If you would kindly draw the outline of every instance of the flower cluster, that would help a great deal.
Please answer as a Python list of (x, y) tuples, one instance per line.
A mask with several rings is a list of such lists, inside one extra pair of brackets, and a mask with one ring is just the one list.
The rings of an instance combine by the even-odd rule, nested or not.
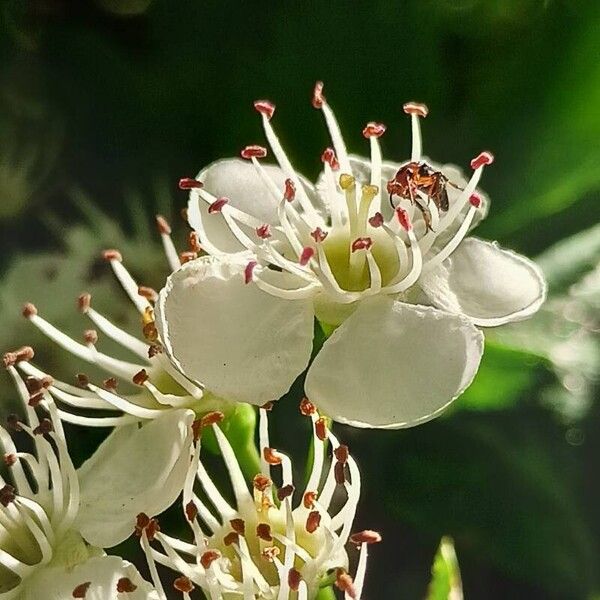
[[(118, 249), (102, 253), (139, 315), (139, 336), (124, 330), (93, 307), (90, 293), (81, 294), (76, 305), (91, 325), (80, 343), (53, 325), (30, 302), (23, 307), (23, 316), (65, 351), (93, 366), (92, 376), (79, 372), (69, 384), (36, 365), (32, 347), (5, 353), (3, 362), (17, 389), (25, 417), (9, 416), (8, 425), (32, 451), (20, 450), (8, 431), (0, 426), (0, 438), (10, 482), (0, 478), (0, 599), (63, 598), (157, 600), (201, 594), (212, 600), (314, 600), (327, 587), (349, 600), (360, 600), (365, 580), (368, 546), (382, 539), (376, 531), (352, 532), (362, 481), (356, 462), (331, 429), (332, 421), (373, 428), (412, 427), (436, 416), (467, 388), (476, 374), (483, 350), (481, 327), (496, 326), (532, 315), (545, 298), (545, 283), (538, 268), (526, 258), (466, 235), (486, 214), (490, 202), (477, 187), (484, 168), (494, 160), (488, 151), (473, 158), (468, 180), (455, 166), (439, 165), (422, 156), (420, 122), (428, 113), (424, 105), (410, 102), (403, 107), (411, 119), (413, 140), (410, 159), (398, 164), (384, 162), (378, 140), (387, 129), (380, 123), (368, 123), (362, 132), (371, 147), (369, 160), (349, 155), (335, 117), (318, 82), (312, 104), (323, 113), (333, 144), (321, 154), (322, 170), (315, 186), (294, 170), (271, 125), (276, 106), (265, 100), (254, 102), (277, 166), (260, 163), (268, 149), (254, 144), (243, 148), (240, 159), (222, 159), (179, 184), (190, 193), (187, 216), (191, 229), (188, 250), (178, 253), (165, 218), (156, 218), (171, 273), (160, 293), (133, 280)], [(269, 413), (305, 370), (305, 394), (299, 411), (311, 424), (309, 461), (302, 486), (289, 456), (272, 446), (269, 436)], [(110, 427), (111, 433), (77, 470), (69, 454), (64, 427)], [(146, 581), (130, 563), (104, 552), (134, 534), (139, 538), (149, 574)], [(163, 531), (158, 516), (175, 503), (180, 506), (182, 537)], [(102, 352), (103, 338), (117, 344), (127, 358)], [(212, 474), (207, 452), (219, 454), (225, 467)], [(326, 341), (316, 346), (315, 319)], [(103, 381), (94, 381), (96, 369), (107, 373)], [(174, 575), (173, 591), (162, 583)]]

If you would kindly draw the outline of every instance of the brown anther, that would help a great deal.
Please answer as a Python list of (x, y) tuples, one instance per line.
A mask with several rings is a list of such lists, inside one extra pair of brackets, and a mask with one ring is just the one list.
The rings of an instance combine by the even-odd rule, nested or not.
[(253, 273), (258, 264), (256, 261), (249, 261), (245, 267), (244, 270), (244, 280), (245, 284), (248, 284), (253, 281)]
[(267, 100), (257, 100), (253, 102), (255, 110), (262, 114), (269, 120), (271, 119), (275, 111), (275, 105), (271, 102)]
[(301, 574), (297, 569), (291, 568), (288, 573), (288, 583), (290, 590), (297, 592), (299, 588), (302, 578)]
[(106, 390), (110, 391), (114, 391), (117, 389), (118, 385), (118, 380), (114, 377), (110, 377), (103, 381), (103, 386)]
[(208, 569), (215, 560), (221, 559), (221, 553), (217, 550), (207, 550), (202, 554), (200, 558), (200, 562), (204, 569)]
[(185, 513), (187, 518), (189, 522), (194, 522), (198, 514), (198, 509), (194, 501), (189, 501), (185, 506)]
[(181, 178), (178, 183), (179, 189), (184, 190), (195, 189), (203, 187), (203, 183), (197, 179), (191, 178)]
[(38, 314), (38, 311), (34, 304), (30, 303), (26, 303), (23, 307), (22, 310), (22, 314), (24, 317), (29, 318)]
[(15, 454), (9, 453), (5, 453), (3, 457), (3, 461), (6, 466), (8, 467), (12, 467), (17, 461), (17, 457)]
[(256, 536), (264, 541), (271, 542), (273, 539), (271, 532), (271, 526), (266, 523), (259, 523), (256, 528)]
[(315, 227), (317, 228), (311, 232), (310, 235), (314, 240), (316, 244), (324, 241), (328, 235), (328, 232), (324, 231), (319, 227)]
[(122, 256), (120, 252), (118, 250), (114, 249), (107, 249), (102, 252), (102, 257), (104, 260), (111, 261), (116, 260), (114, 261), (122, 262)]
[(223, 541), (223, 542), (225, 546), (229, 546), (233, 544), (238, 544), (239, 542), (239, 534), (233, 531), (224, 536)]
[(414, 114), (423, 118), (427, 116), (428, 112), (428, 108), (425, 104), (414, 102), (408, 102), (403, 105), (403, 109), (406, 114)]
[(267, 239), (271, 237), (271, 225), (267, 223), (265, 223), (255, 229), (256, 233), (257, 236), (261, 239)]
[(146, 286), (138, 286), (138, 295), (145, 298), (151, 302), (156, 302), (158, 297), (158, 293), (152, 287)]
[(90, 344), (94, 345), (97, 343), (98, 339), (98, 334), (96, 330), (92, 329), (88, 329), (83, 332), (83, 338), (86, 343), (86, 344)]
[(338, 485), (342, 485), (346, 482), (345, 473), (345, 467), (344, 463), (340, 462), (336, 462), (334, 466), (334, 476), (335, 480)]
[(339, 170), (340, 166), (339, 162), (337, 158), (333, 149), (331, 148), (326, 148), (323, 152), (321, 156), (321, 161), (328, 164), (334, 172), (335, 171)]
[(260, 492), (265, 492), (272, 484), (272, 480), (267, 476), (261, 473), (254, 476), (253, 483), (253, 488)]
[(129, 578), (123, 577), (118, 580), (116, 588), (118, 593), (131, 593), (135, 591), (137, 587)]
[(91, 582), (85, 582), (75, 587), (72, 593), (72, 597), (76, 599), (85, 599), (88, 591), (91, 585)]
[(213, 411), (208, 413), (201, 417), (201, 427), (203, 428), (215, 424), (219, 423), (224, 420), (225, 416), (221, 411)]
[(143, 325), (142, 332), (145, 339), (150, 342), (156, 342), (158, 339), (158, 331), (154, 322), (150, 322)]
[(41, 402), (44, 398), (44, 393), (43, 391), (39, 391), (34, 394), (31, 395), (28, 400), (28, 405), (32, 407), (38, 407)]
[(33, 430), (33, 435), (44, 435), (50, 433), (53, 429), (53, 425), (49, 418), (44, 418), (40, 420), (38, 427), (37, 425)]
[(307, 397), (303, 397), (301, 401), (299, 406), (301, 414), (305, 416), (310, 416), (316, 413), (316, 409), (315, 405), (310, 402)]
[(189, 578), (185, 576), (181, 576), (174, 580), (173, 585), (174, 589), (180, 592), (184, 593), (188, 593), (192, 592), (195, 588), (192, 582)]
[(183, 251), (179, 253), (179, 257), (181, 264), (185, 264), (194, 260), (198, 258), (198, 254), (196, 252), (190, 251)]
[(86, 388), (89, 386), (90, 382), (89, 377), (85, 374), (81, 373), (77, 373), (76, 378), (77, 386), (81, 388)]
[(41, 380), (42, 385), (46, 390), (54, 384), (54, 379), (50, 376), (48, 375), (44, 375)]
[(325, 100), (325, 96), (324, 98), (323, 91), (324, 83), (321, 81), (317, 81), (314, 86), (312, 100), (312, 106), (317, 109), (321, 109)]
[(274, 559), (279, 556), (280, 552), (279, 548), (275, 546), (269, 546), (271, 547), (266, 547), (262, 550), (261, 554), (262, 558), (272, 563)]
[(341, 463), (346, 463), (348, 459), (349, 455), (349, 450), (347, 445), (342, 444), (337, 448), (334, 450), (334, 454), (337, 460)]
[(372, 137), (377, 138), (381, 137), (386, 130), (386, 126), (384, 124), (380, 123), (373, 122), (369, 122), (364, 128), (362, 132), (365, 138), (370, 138)]
[(305, 528), (307, 532), (312, 534), (317, 530), (320, 525), (321, 521), (321, 514), (317, 511), (311, 511), (308, 515)]
[(284, 199), (289, 202), (291, 202), (295, 199), (296, 193), (296, 187), (292, 179), (288, 178), (285, 181)]
[(364, 543), (368, 544), (372, 544), (381, 542), (382, 538), (381, 534), (375, 531), (371, 530), (366, 530), (354, 533), (350, 536), (349, 541), (353, 544), (359, 546)]
[(21, 419), (15, 414), (9, 414), (6, 419), (7, 425), (10, 429), (17, 432), (22, 431), (21, 423)]
[(267, 152), (266, 148), (259, 145), (249, 145), (242, 149), (240, 154), (242, 158), (246, 159), (257, 158), (263, 158), (267, 156)]
[(384, 222), (384, 218), (382, 214), (380, 212), (376, 212), (373, 216), (368, 219), (369, 223), (372, 227), (377, 228), (382, 226)]
[(91, 299), (92, 297), (90, 293), (83, 293), (78, 296), (77, 303), (78, 308), (82, 313), (86, 313), (89, 309), (91, 305)]
[(17, 360), (17, 354), (14, 352), (8, 352), (3, 355), (3, 364), (5, 368), (12, 367), (16, 364)]
[(191, 252), (198, 254), (203, 251), (200, 243), (198, 233), (194, 231), (190, 231), (188, 235), (188, 245)]
[(139, 386), (142, 386), (149, 378), (149, 376), (146, 370), (147, 369), (141, 369), (140, 371), (135, 374), (134, 375), (132, 379), (133, 383)]
[(357, 595), (353, 580), (351, 576), (344, 569), (338, 568), (336, 572), (335, 586), (341, 591), (348, 595), (352, 600), (355, 600)]
[(324, 441), (327, 439), (327, 427), (326, 418), (320, 417), (315, 423), (315, 432), (319, 440)]
[(140, 538), (144, 533), (149, 541), (153, 541), (157, 533), (160, 532), (160, 526), (158, 520), (154, 518), (150, 518), (146, 513), (139, 513), (136, 518), (136, 524), (134, 530), (135, 534)]
[(148, 358), (152, 358), (163, 352), (162, 346), (158, 343), (154, 343), (149, 346), (148, 351)]
[(195, 419), (197, 420), (194, 420), (191, 426), (192, 431), (193, 435), (193, 441), (194, 443), (198, 442), (201, 436), (202, 428), (200, 419)]
[(245, 524), (244, 520), (240, 518), (236, 518), (229, 521), (230, 525), (235, 532), (240, 535), (243, 536), (245, 535)]
[(264, 459), (268, 464), (273, 465), (278, 465), (282, 463), (282, 458), (276, 454), (276, 450), (266, 446), (263, 450), (263, 455)]
[(221, 212), (223, 208), (229, 201), (229, 199), (225, 197), (220, 197), (210, 204), (208, 208), (208, 214), (213, 214)]
[(278, 489), (276, 494), (279, 501), (282, 501), (289, 497), (294, 493), (295, 489), (295, 487), (291, 484), (287, 484)]
[[(160, 234), (171, 235), (171, 228), (167, 220), (161, 215), (156, 215), (156, 222), (158, 230)], [(180, 180), (180, 186), (182, 181), (184, 180)]]
[(16, 499), (16, 491), (14, 487), (9, 484), (5, 484), (0, 490), (0, 504), (6, 508), (6, 507)]
[(36, 377), (32, 376), (28, 376), (25, 380), (25, 385), (27, 389), (30, 394), (34, 394), (38, 392), (43, 389), (42, 381)]
[(304, 494), (303, 499), (303, 503), (305, 507), (305, 508), (310, 509), (314, 508), (315, 502), (318, 496), (318, 492), (314, 491), (308, 491)]
[(33, 348), (29, 346), (24, 346), (15, 351), (17, 362), (25, 361), (27, 362), (33, 359), (35, 355)]
[(273, 401), (269, 401), (259, 407), (262, 409), (266, 411), (272, 411), (272, 410), (274, 406), (274, 402)]

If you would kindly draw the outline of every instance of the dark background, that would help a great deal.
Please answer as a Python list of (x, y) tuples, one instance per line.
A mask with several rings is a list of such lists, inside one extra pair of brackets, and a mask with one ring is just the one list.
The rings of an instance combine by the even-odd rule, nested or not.
[[(72, 323), (74, 298), (81, 289), (92, 289), (101, 307), (106, 305), (120, 323), (127, 323), (125, 306), (97, 257), (101, 247), (119, 246), (136, 276), (159, 288), (165, 275), (151, 219), (158, 209), (175, 221), (186, 200), (174, 183), (220, 156), (236, 155), (241, 147), (264, 139), (251, 101), (265, 97), (277, 103), (276, 126), (295, 165), (310, 178), (318, 174), (320, 152), (328, 143), (321, 117), (309, 104), (313, 82), (322, 78), (351, 152), (366, 153), (368, 148), (360, 133), (366, 121), (377, 120), (389, 125), (382, 144), (386, 158), (400, 161), (409, 153), (409, 125), (400, 107), (407, 99), (427, 102), (431, 112), (424, 124), (425, 152), (439, 161), (464, 165), (482, 149), (493, 150), (497, 162), (485, 172), (483, 187), (492, 198), (492, 211), (477, 233), (532, 256), (598, 222), (600, 193), (600, 4), (593, 0), (427, 0), (352, 2), (228, 2), (177, 0), (3, 0), (0, 20), (0, 324), (3, 348), (38, 340), (19, 317), (19, 304), (31, 298), (58, 324)], [(340, 430), (359, 460), (366, 481), (357, 526), (382, 530), (385, 542), (371, 551), (366, 598), (424, 598), (433, 554), (442, 534), (454, 536), (467, 598), (590, 599), (599, 597), (600, 410), (593, 401), (598, 375), (593, 366), (584, 373), (586, 394), (576, 397), (565, 375), (545, 353), (491, 334), (483, 367), (477, 381), (449, 416), (413, 430), (394, 432)], [(598, 227), (566, 264), (542, 263), (561, 272), (551, 283), (551, 304), (525, 337), (541, 339), (565, 317), (561, 302), (572, 302), (581, 276), (598, 262)], [(591, 302), (586, 295), (585, 359), (597, 351), (599, 289), (592, 285)], [(275, 432), (289, 447), (286, 413), (294, 414), (299, 388), (274, 417)], [(84, 457), (99, 439), (99, 432), (71, 431), (74, 454)], [(39, 339), (40, 363), (73, 373), (75, 368)], [(0, 389), (8, 407), (13, 394), (4, 375)], [(547, 401), (558, 390), (575, 408)], [(293, 449), (301, 456), (302, 440)]]

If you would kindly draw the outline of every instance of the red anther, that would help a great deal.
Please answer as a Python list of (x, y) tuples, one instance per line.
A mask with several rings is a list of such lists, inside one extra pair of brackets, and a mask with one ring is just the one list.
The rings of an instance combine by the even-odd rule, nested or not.
[(207, 550), (202, 554), (200, 558), (200, 562), (204, 569), (208, 569), (215, 560), (221, 559), (221, 553), (217, 550)]
[(33, 435), (44, 435), (50, 433), (53, 429), (53, 425), (49, 418), (44, 418), (40, 420), (38, 427), (37, 425), (33, 430)]
[(398, 207), (395, 212), (399, 223), (402, 228), (406, 231), (410, 231), (412, 228), (412, 224), (408, 213), (405, 209)]
[(301, 574), (296, 568), (291, 568), (288, 573), (288, 585), (291, 591), (297, 592), (299, 588), (302, 578)]
[(27, 318), (29, 318), (38, 314), (38, 311), (34, 304), (30, 303), (26, 303), (23, 307), (22, 311), (22, 315)]
[(152, 288), (148, 286), (138, 286), (138, 295), (143, 297), (152, 302), (156, 302), (158, 297), (158, 293)]
[(86, 313), (89, 309), (91, 304), (91, 294), (87, 293), (83, 293), (78, 297), (77, 304), (78, 308), (82, 313)]
[(483, 151), (478, 156), (471, 160), (470, 164), (472, 169), (475, 170), (485, 165), (491, 165), (494, 161), (494, 155), (488, 151)]
[(276, 454), (276, 450), (266, 446), (263, 450), (263, 455), (264, 459), (268, 464), (273, 465), (278, 465), (282, 463), (282, 458)]
[(310, 416), (316, 413), (316, 409), (315, 405), (310, 402), (308, 398), (304, 397), (301, 401), (299, 406), (301, 414), (305, 416)]
[(148, 540), (148, 541), (152, 541), (157, 533), (160, 532), (160, 527), (158, 522), (156, 518), (151, 518), (144, 513), (139, 513), (136, 518), (135, 533), (140, 538), (144, 532)]
[(21, 419), (15, 414), (10, 414), (7, 416), (6, 423), (7, 421), (7, 426), (14, 431), (18, 432), (22, 431), (21, 423)]
[(204, 415), (200, 420), (200, 426), (203, 428), (219, 423), (224, 420), (225, 417), (223, 412), (219, 411), (213, 411)]
[(327, 437), (327, 429), (326, 418), (321, 417), (315, 421), (315, 432), (319, 440), (324, 441)]
[(334, 454), (337, 460), (341, 463), (346, 463), (348, 459), (349, 455), (349, 450), (347, 445), (343, 445), (337, 446), (339, 447), (334, 450)]
[(312, 534), (317, 530), (320, 525), (321, 521), (321, 514), (317, 511), (311, 511), (308, 515), (305, 528), (307, 532)]
[(372, 247), (373, 243), (372, 239), (369, 237), (361, 237), (354, 240), (351, 245), (351, 251), (354, 252), (361, 250), (368, 250)]
[(135, 591), (137, 587), (129, 578), (123, 577), (118, 580), (116, 588), (118, 593), (131, 593)]
[(196, 505), (192, 500), (185, 505), (185, 513), (188, 520), (188, 521), (193, 522), (196, 518), (198, 514), (198, 509)]
[(133, 377), (132, 380), (134, 384), (141, 386), (149, 379), (149, 376), (146, 370), (147, 369), (142, 369), (136, 373)]
[(357, 594), (352, 577), (343, 569), (339, 568), (336, 571), (336, 575), (335, 586), (341, 591), (348, 595), (352, 600), (356, 600)]
[(321, 109), (325, 100), (326, 102), (323, 92), (324, 83), (321, 81), (317, 81), (314, 86), (312, 100), (312, 106), (316, 109)]
[(122, 262), (122, 256), (120, 252), (118, 250), (114, 249), (108, 249), (103, 251), (101, 255), (104, 260), (111, 261), (116, 260), (114, 261)]
[(220, 197), (210, 204), (208, 208), (208, 214), (213, 214), (221, 212), (223, 208), (229, 201), (229, 199), (225, 197)]
[(378, 228), (382, 226), (384, 222), (384, 218), (382, 214), (380, 212), (376, 212), (373, 216), (368, 219), (369, 224), (374, 228)]
[(85, 599), (88, 591), (91, 585), (91, 582), (85, 582), (75, 587), (72, 593), (72, 597), (76, 599)]
[(239, 534), (233, 531), (224, 536), (223, 541), (223, 542), (225, 546), (229, 546), (233, 544), (238, 544), (239, 542)]
[(334, 466), (334, 479), (338, 485), (344, 485), (346, 480), (345, 473), (345, 467), (344, 463), (340, 462), (336, 462)]
[(4, 464), (8, 467), (11, 467), (17, 462), (17, 458), (15, 454), (7, 453), (3, 455), (3, 460)]
[(292, 202), (295, 198), (296, 194), (296, 187), (292, 179), (288, 178), (285, 181), (284, 199), (288, 201), (288, 202)]
[(241, 157), (245, 159), (258, 158), (263, 158), (267, 156), (267, 152), (266, 148), (258, 145), (247, 145), (241, 152)]
[(256, 261), (251, 261), (245, 266), (244, 271), (244, 280), (245, 284), (249, 284), (253, 279), (253, 273), (258, 264)]
[(5, 484), (0, 490), (0, 504), (6, 508), (8, 505), (16, 499), (16, 491), (14, 487), (9, 484)]
[(89, 378), (86, 374), (80, 373), (79, 372), (76, 376), (77, 387), (86, 388), (89, 386), (90, 382)]
[(167, 220), (161, 215), (156, 215), (155, 220), (156, 218), (157, 227), (160, 234), (171, 235), (171, 228)]
[(318, 227), (310, 233), (310, 236), (314, 239), (315, 243), (319, 243), (324, 241), (328, 235), (328, 232), (324, 231), (319, 227)]
[(92, 344), (93, 345), (97, 343), (98, 339), (98, 335), (97, 331), (93, 329), (88, 329), (90, 330), (85, 330), (83, 333), (83, 337), (84, 341), (88, 344)]
[(253, 482), (253, 486), (257, 491), (261, 492), (265, 492), (272, 484), (272, 480), (267, 476), (261, 473), (259, 473), (254, 477)]
[(102, 386), (106, 389), (110, 391), (114, 391), (117, 389), (118, 385), (118, 381), (115, 377), (111, 377), (104, 380)]
[(187, 576), (181, 576), (174, 580), (173, 585), (174, 589), (180, 592), (189, 594), (191, 592), (195, 589), (195, 587), (192, 582)]
[(266, 223), (256, 228), (256, 233), (259, 238), (263, 239), (267, 239), (271, 237), (271, 225)]
[(481, 206), (482, 200), (481, 196), (477, 193), (476, 192), (472, 194), (471, 194), (469, 198), (469, 202), (473, 207), (478, 208)]
[(381, 534), (375, 531), (371, 530), (366, 530), (355, 533), (350, 536), (349, 541), (353, 544), (359, 546), (364, 543), (368, 544), (372, 544), (381, 542), (382, 538)]
[(245, 524), (244, 520), (240, 518), (236, 518), (229, 521), (230, 524), (233, 530), (237, 533), (242, 536), (245, 536)]
[(257, 111), (265, 116), (269, 120), (271, 119), (275, 111), (275, 105), (271, 102), (267, 100), (255, 100), (254, 103), (254, 107)]
[(190, 231), (188, 235), (188, 245), (191, 252), (195, 253), (199, 253), (203, 251), (202, 247), (200, 243), (198, 234), (194, 231)]
[(321, 156), (321, 161), (325, 163), (329, 164), (332, 170), (336, 171), (339, 170), (340, 166), (339, 162), (333, 149), (328, 147), (323, 152)]
[(266, 523), (259, 523), (256, 528), (256, 536), (264, 541), (270, 542), (274, 539), (271, 534), (271, 526)]
[(291, 484), (287, 484), (278, 489), (276, 494), (279, 501), (282, 501), (289, 497), (294, 493), (295, 489), (295, 487)]
[(364, 128), (362, 133), (365, 138), (369, 138), (373, 137), (378, 138), (382, 136), (386, 131), (386, 127), (384, 124), (375, 122), (369, 122)]
[(28, 400), (28, 405), (32, 407), (38, 407), (41, 402), (44, 399), (44, 395), (43, 391), (39, 391), (38, 393), (32, 394)]
[(179, 189), (184, 190), (195, 189), (203, 187), (203, 183), (195, 178), (181, 178), (178, 183)]
[(306, 266), (315, 254), (315, 249), (311, 247), (304, 247), (302, 250), (299, 260), (299, 264), (302, 266)]
[(429, 111), (427, 106), (425, 104), (414, 102), (408, 102), (403, 105), (403, 109), (406, 114), (414, 114), (421, 117), (426, 117)]
[(198, 258), (198, 256), (196, 252), (188, 251), (184, 251), (179, 254), (179, 257), (181, 264), (185, 264), (189, 262)]
[(305, 507), (305, 508), (310, 509), (314, 508), (314, 505), (316, 500), (318, 496), (318, 493), (314, 491), (308, 491), (304, 494), (303, 499), (303, 503)]

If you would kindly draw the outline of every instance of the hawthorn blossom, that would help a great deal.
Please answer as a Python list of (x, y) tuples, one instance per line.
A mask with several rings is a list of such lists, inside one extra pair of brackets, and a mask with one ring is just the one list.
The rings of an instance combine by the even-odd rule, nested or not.
[[(162, 600), (166, 598), (159, 579), (156, 562), (180, 573), (175, 586), (187, 599), (194, 588), (198, 586), (209, 600), (226, 600), (242, 597), (246, 600), (306, 600), (315, 598), (320, 587), (333, 584), (343, 592), (346, 600), (360, 600), (365, 576), (368, 545), (382, 540), (378, 532), (368, 531), (350, 534), (360, 493), (360, 472), (347, 447), (341, 444), (311, 403), (305, 399), (301, 403), (301, 412), (312, 420), (314, 458), (306, 485), (301, 491), (294, 486), (292, 464), (289, 457), (270, 445), (267, 410), (261, 407), (259, 437), (263, 471), (256, 475), (249, 490), (231, 446), (218, 424), (223, 417), (222, 413), (211, 413), (196, 422), (198, 437), (183, 492), (183, 506), (185, 518), (191, 530), (192, 543), (162, 533), (158, 520), (145, 513), (138, 515), (135, 530), (148, 560), (154, 583)], [(228, 502), (211, 478), (200, 458), (201, 437), (203, 428), (210, 428), (216, 437), (231, 483), (235, 504)], [(348, 543), (360, 549), (354, 578), (348, 573), (349, 562), (345, 547)]]
[[(324, 413), (336, 420), (362, 427), (396, 428), (413, 426), (435, 417), (469, 386), (477, 371), (483, 350), (483, 335), (477, 327), (494, 326), (531, 316), (544, 300), (546, 285), (536, 264), (493, 243), (465, 236), (487, 214), (488, 199), (477, 187), (485, 166), (494, 161), (490, 152), (482, 152), (471, 161), (472, 174), (467, 180), (456, 167), (434, 163), (422, 155), (420, 120), (427, 115), (427, 107), (413, 102), (403, 105), (412, 122), (411, 160), (401, 163), (384, 162), (378, 140), (387, 128), (381, 123), (368, 123), (362, 131), (370, 146), (370, 160), (348, 155), (336, 118), (317, 83), (312, 105), (323, 112), (333, 145), (322, 153), (323, 170), (315, 186), (295, 171), (272, 126), (275, 105), (265, 100), (254, 102), (278, 166), (261, 164), (268, 150), (255, 144), (242, 149), (242, 159), (222, 159), (201, 170), (196, 179), (185, 180), (190, 192), (187, 218), (210, 256), (191, 261), (171, 275), (157, 302), (157, 326), (166, 351), (182, 372), (226, 397), (260, 404), (280, 397), (310, 362), (315, 316), (326, 332), (336, 329), (319, 351), (306, 376), (306, 393)], [(416, 184), (418, 176), (430, 186)]]
[[(19, 450), (6, 429), (0, 426), (0, 445), (4, 448), (3, 460), (13, 481), (9, 483), (0, 476), (0, 599), (39, 600), (62, 600), (66, 598), (150, 600), (159, 598), (151, 585), (142, 580), (134, 567), (119, 557), (105, 555), (102, 548), (116, 545), (128, 536), (128, 521), (140, 510), (162, 511), (175, 500), (183, 484), (188, 466), (178, 455), (191, 445), (191, 412), (187, 421), (187, 430), (181, 429), (182, 419), (168, 415), (141, 429), (125, 427), (118, 430), (118, 436), (109, 436), (95, 455), (76, 472), (69, 454), (58, 410), (48, 390), (48, 381), (30, 377), (22, 380), (15, 366), (17, 360), (29, 360), (33, 355), (32, 349), (26, 347), (4, 356), (5, 366), (15, 382), (25, 414), (24, 420), (12, 414), (7, 421), (17, 436), (27, 436), (35, 453)], [(168, 450), (160, 440), (168, 436)]]

